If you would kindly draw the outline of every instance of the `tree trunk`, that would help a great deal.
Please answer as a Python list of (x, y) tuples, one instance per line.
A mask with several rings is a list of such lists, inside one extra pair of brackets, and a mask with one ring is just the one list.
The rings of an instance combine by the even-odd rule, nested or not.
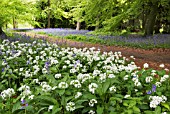
[(17, 18), (13, 17), (13, 29), (16, 29), (17, 28), (17, 24), (16, 19)]
[(5, 33), (2, 29), (2, 27), (0, 27), (0, 38), (3, 39), (1, 38), (6, 38), (7, 37)]
[(77, 22), (76, 30), (80, 30), (81, 26), (81, 22), (79, 20), (81, 19), (78, 19)]
[(51, 3), (50, 5), (50, 0), (48, 0), (48, 9), (49, 7), (48, 12), (48, 23), (47, 28), (50, 28), (50, 20), (51, 14), (50, 7)]
[(99, 18), (99, 14), (96, 19), (96, 23), (95, 30), (98, 30), (99, 28), (99, 23), (100, 25)]
[(149, 15), (148, 14), (147, 19), (145, 25), (145, 36), (149, 35), (153, 35), (155, 22), (156, 20), (157, 12), (157, 8), (158, 10), (157, 4), (153, 4), (151, 7)]

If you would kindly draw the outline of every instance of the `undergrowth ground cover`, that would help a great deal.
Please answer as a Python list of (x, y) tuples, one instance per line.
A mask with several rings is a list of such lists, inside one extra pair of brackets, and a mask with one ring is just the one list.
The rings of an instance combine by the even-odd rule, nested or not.
[(0, 86), (0, 113), (29, 114), (58, 114), (77, 114), (84, 113), (95, 114), (93, 113), (102, 114), (115, 114), (119, 113), (124, 114), (157, 114), (163, 114), (170, 113), (170, 77), (169, 69), (165, 68), (163, 64), (160, 65), (161, 70), (155, 70), (145, 63), (142, 69), (139, 69), (133, 61), (133, 57), (129, 59), (125, 57), (119, 52), (107, 52), (101, 53), (100, 50), (95, 51), (95, 48), (79, 48), (81, 49), (66, 47), (60, 47), (55, 44), (51, 44), (45, 41), (33, 40), (30, 37), (24, 38), (18, 36), (10, 38), (7, 40), (0, 40), (0, 49), (1, 60), (0, 69), (1, 67), (0, 78), (1, 83)]
[(147, 49), (156, 48), (170, 48), (170, 35), (168, 34), (159, 34), (152, 36), (147, 36), (145, 37), (139, 34), (130, 34), (122, 35), (118, 34), (113, 36), (113, 35), (109, 34), (111, 35), (103, 34), (103, 35), (86, 30), (81, 30), (79, 31), (71, 29), (36, 29), (32, 31), (39, 34), (44, 34), (58, 38), (62, 38), (71, 39), (71, 40), (87, 42), (96, 43), (107, 45), (121, 46), (125, 46), (141, 48)]

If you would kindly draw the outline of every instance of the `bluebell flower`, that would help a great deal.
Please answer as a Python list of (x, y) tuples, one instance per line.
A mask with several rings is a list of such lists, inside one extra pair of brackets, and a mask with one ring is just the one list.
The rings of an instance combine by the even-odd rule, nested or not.
[(27, 65), (31, 64), (30, 63), (29, 59), (27, 62)]
[(2, 68), (2, 72), (4, 72), (5, 68)]
[(153, 84), (152, 87), (152, 92), (156, 92), (156, 85)]
[(147, 94), (151, 94), (152, 92), (149, 90), (147, 93)]

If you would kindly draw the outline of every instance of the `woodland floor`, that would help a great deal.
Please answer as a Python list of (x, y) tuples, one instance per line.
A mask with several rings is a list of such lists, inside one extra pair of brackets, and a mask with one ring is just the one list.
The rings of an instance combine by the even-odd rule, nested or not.
[(65, 45), (67, 46), (79, 48), (84, 47), (88, 47), (88, 48), (92, 47), (96, 47), (96, 49), (100, 49), (102, 52), (106, 51), (104, 52), (114, 51), (112, 52), (118, 51), (122, 52), (122, 55), (128, 58), (131, 56), (133, 56), (135, 57), (135, 61), (136, 65), (140, 66), (142, 69), (144, 63), (148, 63), (150, 68), (159, 69), (160, 69), (159, 66), (160, 64), (164, 64), (166, 69), (167, 68), (170, 69), (170, 49), (154, 49), (148, 50), (136, 48), (125, 47), (115, 46), (107, 46), (99, 44), (86, 43), (82, 42), (74, 41), (66, 39), (61, 39), (46, 35), (42, 35), (28, 32), (19, 32), (19, 34), (25, 34), (32, 37), (37, 38), (44, 38), (50, 42), (52, 42), (56, 43), (60, 45)]

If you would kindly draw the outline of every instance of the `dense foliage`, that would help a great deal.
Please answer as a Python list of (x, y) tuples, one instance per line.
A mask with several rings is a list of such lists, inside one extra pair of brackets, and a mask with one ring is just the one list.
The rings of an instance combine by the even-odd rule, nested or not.
[(170, 33), (170, 6), (169, 8), (170, 0), (108, 0), (110, 1), (102, 0), (36, 0), (33, 2), (27, 2), (30, 0), (25, 0), (21, 2), (20, 0), (16, 0), (10, 1), (11, 0), (0, 1), (0, 7), (2, 12), (0, 15), (0, 29), (9, 23), (13, 23), (13, 27), (17, 29), (17, 24), (24, 20), (30, 22), (34, 27), (45, 28), (54, 28), (58, 27), (63, 28), (76, 28), (77, 30), (81, 29), (87, 29), (91, 30), (115, 32), (117, 31), (122, 32), (122, 31), (131, 32), (141, 32), (146, 34), (144, 35), (150, 35), (158, 33)]
[(9, 40), (3, 40), (0, 44), (1, 49), (0, 52), (2, 60), (0, 60), (1, 75), (0, 80), (1, 81), (0, 88), (1, 93), (0, 96), (0, 113), (9, 113), (24, 114), (36, 113), (53, 114), (57, 113), (62, 114), (70, 114), (87, 113), (92, 114), (96, 113), (101, 114), (115, 114), (120, 113), (124, 114), (141, 113), (148, 114), (163, 113), (170, 112), (170, 86), (169, 70), (165, 68), (163, 64), (159, 66), (163, 69), (161, 70), (155, 70), (148, 67), (150, 66), (146, 63), (142, 69), (138, 68), (133, 61), (134, 57), (132, 55), (129, 59), (121, 55), (121, 52), (108, 52), (101, 53), (100, 50), (95, 50), (93, 47), (89, 49), (85, 48), (81, 49), (71, 48), (62, 48), (54, 44), (50, 44), (47, 42), (41, 41), (35, 41), (31, 43), (10, 42)]

